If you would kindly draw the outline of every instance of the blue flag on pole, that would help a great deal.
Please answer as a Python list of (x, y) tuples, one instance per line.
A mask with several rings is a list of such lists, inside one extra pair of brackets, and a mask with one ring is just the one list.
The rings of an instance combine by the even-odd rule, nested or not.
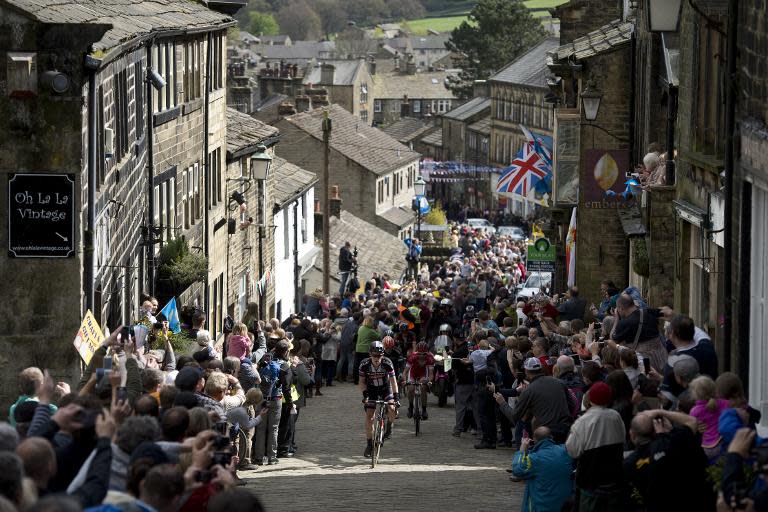
[(181, 330), (178, 309), (177, 308), (175, 297), (173, 297), (163, 308), (160, 312), (164, 315), (167, 320), (169, 325), (169, 329), (175, 334), (181, 333)]

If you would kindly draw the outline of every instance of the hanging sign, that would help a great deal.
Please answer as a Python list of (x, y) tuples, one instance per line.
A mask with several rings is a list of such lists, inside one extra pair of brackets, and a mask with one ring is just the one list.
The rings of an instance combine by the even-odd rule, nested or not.
[(17, 173), (9, 175), (8, 188), (8, 251), (10, 257), (37, 257), (60, 258), (75, 256), (75, 174), (27, 174)]

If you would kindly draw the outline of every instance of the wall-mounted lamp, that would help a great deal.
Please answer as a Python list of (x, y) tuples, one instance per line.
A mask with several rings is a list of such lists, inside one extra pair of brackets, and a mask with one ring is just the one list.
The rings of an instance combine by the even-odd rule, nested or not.
[(257, 148), (257, 152), (250, 157), (250, 162), (251, 178), (258, 180), (266, 180), (268, 177), (273, 157), (267, 153), (267, 148), (263, 145), (259, 145)]
[(602, 93), (597, 89), (592, 81), (590, 81), (580, 95), (581, 97), (582, 104), (584, 115), (587, 121), (595, 121), (597, 117), (602, 97)]

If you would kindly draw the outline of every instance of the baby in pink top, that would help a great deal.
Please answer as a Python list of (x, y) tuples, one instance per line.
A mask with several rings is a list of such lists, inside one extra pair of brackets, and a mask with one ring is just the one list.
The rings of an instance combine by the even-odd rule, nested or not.
[(227, 357), (235, 357), (242, 360), (244, 358), (250, 356), (251, 350), (251, 341), (248, 335), (247, 327), (242, 323), (238, 323), (234, 325), (231, 336), (229, 337), (228, 344)]
[(690, 411), (690, 415), (706, 426), (706, 430), (702, 433), (702, 446), (710, 459), (717, 458), (721, 451), (721, 444), (722, 440), (718, 430), (718, 424), (721, 412), (730, 407), (728, 401), (723, 399), (717, 399), (714, 380), (707, 376), (700, 376), (693, 380), (689, 386), (692, 396), (696, 402), (694, 406)]

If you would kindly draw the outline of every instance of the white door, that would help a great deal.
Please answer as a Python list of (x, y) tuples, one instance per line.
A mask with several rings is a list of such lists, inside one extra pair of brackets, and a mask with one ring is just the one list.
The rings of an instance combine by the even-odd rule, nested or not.
[(750, 404), (762, 412), (761, 426), (768, 428), (768, 380), (764, 370), (768, 365), (768, 351), (765, 346), (765, 341), (768, 334), (768, 274), (765, 270), (765, 256), (768, 252), (768, 191), (753, 183), (752, 190), (752, 220), (750, 286), (750, 316), (749, 383), (748, 399)]

